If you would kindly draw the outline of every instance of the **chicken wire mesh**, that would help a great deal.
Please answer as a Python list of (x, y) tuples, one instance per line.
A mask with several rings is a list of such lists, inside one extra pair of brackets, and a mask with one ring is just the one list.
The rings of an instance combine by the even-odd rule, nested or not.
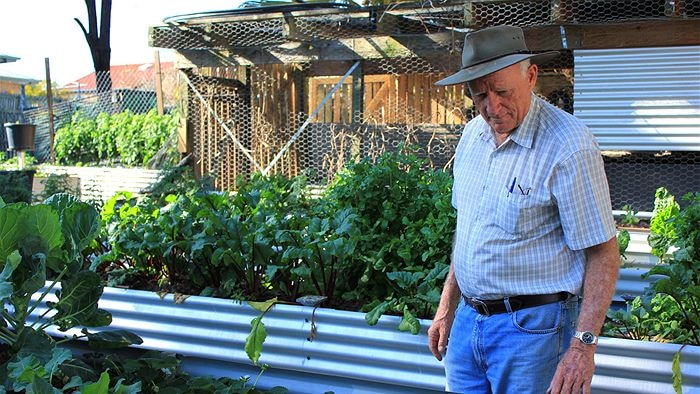
[(525, 27), (570, 24), (617, 23), (629, 21), (698, 18), (700, 14), (700, 0), (468, 0), (463, 2), (441, 1), (396, 3), (389, 6), (359, 7), (349, 3), (300, 3), (277, 7), (260, 7), (256, 10), (239, 9), (173, 17), (166, 20), (170, 25), (152, 27), (151, 39), (155, 46), (177, 49), (190, 50), (224, 49), (285, 44), (290, 40), (331, 40), (460, 31), (502, 24), (509, 24)]
[[(224, 189), (235, 189), (235, 178), (256, 171), (264, 171), (292, 176), (304, 174), (314, 183), (326, 183), (348, 162), (366, 158), (374, 159), (385, 152), (410, 147), (431, 167), (450, 171), (452, 157), (463, 125), (476, 114), (463, 85), (440, 87), (434, 83), (449, 74), (437, 59), (410, 58), (386, 58), (362, 61), (362, 71), (345, 77), (341, 75), (350, 63), (341, 64), (324, 62), (189, 69), (186, 73), (189, 87), (187, 115), (199, 174), (214, 176), (217, 187)], [(539, 95), (572, 112), (572, 56), (570, 51), (563, 51), (557, 61), (542, 68), (536, 90)], [(321, 75), (323, 70), (339, 70), (333, 75)]]

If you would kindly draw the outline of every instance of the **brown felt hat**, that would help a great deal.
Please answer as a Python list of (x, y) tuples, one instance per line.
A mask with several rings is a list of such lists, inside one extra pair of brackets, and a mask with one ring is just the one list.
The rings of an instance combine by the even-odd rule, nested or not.
[(473, 80), (487, 75), (530, 58), (533, 63), (537, 64), (545, 62), (554, 58), (560, 53), (556, 51), (552, 51), (541, 53), (533, 53), (529, 51), (525, 43), (523, 31), (520, 27), (512, 26), (495, 26), (467, 33), (462, 54), (462, 67), (458, 72), (435, 83), (440, 86), (457, 84)]

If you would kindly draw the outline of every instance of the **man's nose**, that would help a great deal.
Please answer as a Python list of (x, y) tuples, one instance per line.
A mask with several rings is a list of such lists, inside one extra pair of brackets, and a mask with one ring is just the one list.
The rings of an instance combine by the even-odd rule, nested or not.
[(491, 92), (487, 93), (485, 101), (487, 114), (490, 116), (497, 116), (500, 112), (502, 108), (502, 103), (500, 97), (495, 93)]

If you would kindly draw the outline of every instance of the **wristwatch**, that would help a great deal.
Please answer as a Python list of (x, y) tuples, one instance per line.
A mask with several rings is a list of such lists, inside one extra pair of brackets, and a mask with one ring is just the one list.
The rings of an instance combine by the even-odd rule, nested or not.
[(574, 337), (578, 339), (584, 344), (589, 345), (593, 345), (597, 344), (598, 339), (599, 338), (592, 333), (587, 331), (576, 331), (574, 335)]

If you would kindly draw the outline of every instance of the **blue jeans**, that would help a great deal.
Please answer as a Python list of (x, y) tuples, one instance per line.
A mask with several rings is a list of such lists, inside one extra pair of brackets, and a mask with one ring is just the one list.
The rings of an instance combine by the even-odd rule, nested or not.
[(485, 316), (478, 313), (471, 307), (461, 302), (456, 312), (444, 362), (447, 379), (446, 391), (471, 394), (480, 393), (532, 393), (542, 394), (546, 392), (554, 375), (558, 363), (567, 349), (574, 332), (579, 310), (579, 302), (576, 296), (567, 300), (511, 312)]

